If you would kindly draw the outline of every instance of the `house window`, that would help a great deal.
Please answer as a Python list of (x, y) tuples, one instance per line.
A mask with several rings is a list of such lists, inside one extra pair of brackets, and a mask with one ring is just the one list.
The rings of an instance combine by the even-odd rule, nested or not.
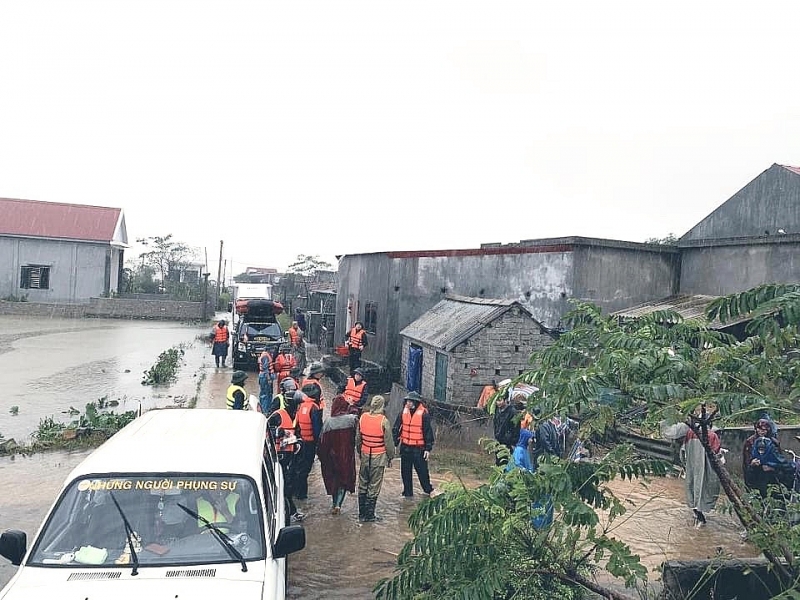
[(364, 329), (369, 333), (374, 334), (376, 333), (377, 317), (377, 303), (373, 302), (365, 302), (364, 309)]
[(21, 267), (20, 288), (27, 289), (49, 289), (49, 279), (50, 267), (41, 265), (26, 265)]

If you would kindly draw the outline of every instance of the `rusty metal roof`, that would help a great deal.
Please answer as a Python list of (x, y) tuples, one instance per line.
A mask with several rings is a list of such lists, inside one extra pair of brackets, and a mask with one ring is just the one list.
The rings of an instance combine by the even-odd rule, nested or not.
[(425, 313), (402, 330), (400, 335), (425, 344), (448, 351), (469, 338), (512, 308), (518, 308), (534, 320), (530, 312), (516, 300), (476, 298), (453, 295), (448, 295)]
[(65, 239), (86, 241), (107, 242), (117, 241), (122, 244), (127, 244), (127, 236), (121, 209), (117, 208), (26, 200), (0, 198), (0, 235), (8, 235), (28, 237)]
[[(615, 316), (633, 319), (647, 315), (657, 311), (668, 310), (678, 313), (686, 320), (691, 319), (696, 319), (708, 324), (705, 318), (705, 312), (709, 304), (718, 298), (717, 296), (705, 295), (691, 295), (685, 294), (672, 296), (659, 300), (644, 303), (611, 313)], [(721, 329), (750, 320), (748, 316), (728, 321), (724, 324), (716, 320), (709, 326), (714, 329)]]

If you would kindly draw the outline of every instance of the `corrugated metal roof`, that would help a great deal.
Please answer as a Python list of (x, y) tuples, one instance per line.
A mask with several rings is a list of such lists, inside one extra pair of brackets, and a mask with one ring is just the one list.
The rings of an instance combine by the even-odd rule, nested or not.
[[(611, 313), (615, 316), (634, 319), (657, 311), (668, 310), (676, 312), (686, 319), (697, 319), (707, 323), (704, 315), (709, 304), (718, 298), (717, 296), (703, 295), (684, 295), (673, 296), (663, 299), (644, 303)], [(747, 321), (750, 318), (740, 318), (727, 321), (724, 325), (717, 320), (709, 325), (715, 329), (720, 329)]]
[(793, 172), (794, 173), (800, 175), (800, 167), (791, 166), (787, 165), (779, 165), (782, 167)]
[(10, 235), (32, 237), (65, 239), (106, 242), (113, 242), (122, 211), (118, 208), (0, 198), (0, 235)]
[(529, 317), (531, 313), (521, 304), (514, 300), (475, 298), (452, 295), (448, 295), (432, 308), (402, 330), (401, 335), (431, 346), (449, 351), (476, 333), (513, 307), (521, 308)]

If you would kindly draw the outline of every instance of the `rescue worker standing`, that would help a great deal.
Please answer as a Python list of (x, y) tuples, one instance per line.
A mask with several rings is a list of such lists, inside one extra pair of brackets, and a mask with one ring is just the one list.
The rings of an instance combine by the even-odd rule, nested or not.
[[(268, 426), (273, 433), (277, 453), (284, 479), (284, 497), (289, 509), (289, 515), (290, 523), (295, 523), (303, 520), (306, 515), (297, 509), (293, 499), (296, 475), (296, 462), (302, 443), (297, 435), (298, 429), (296, 422), (297, 404), (294, 391), (285, 399), (277, 409), (268, 416)], [(286, 391), (275, 398), (282, 398)]]
[(430, 416), (423, 403), (421, 396), (416, 392), (412, 391), (404, 397), (405, 405), (402, 411), (398, 416), (393, 429), (394, 443), (400, 447), (401, 473), (403, 484), (403, 497), (413, 497), (412, 467), (416, 472), (424, 493), (430, 495), (433, 491), (429, 476), (428, 459), (434, 443), (434, 434)]
[(313, 464), (322, 429), (322, 410), (320, 406), (321, 389), (319, 385), (312, 383), (302, 387), (301, 391), (295, 394), (295, 398), (299, 400), (299, 405), (297, 411), (297, 421), (302, 441), (302, 446), (296, 460), (295, 498), (299, 500), (306, 500), (308, 495), (308, 477)]
[(238, 370), (233, 372), (231, 379), (231, 384), (228, 388), (226, 394), (226, 403), (227, 409), (239, 410), (243, 410), (247, 408), (247, 392), (243, 386), (248, 374), (243, 371)]
[(369, 405), (369, 411), (361, 415), (356, 433), (356, 446), (360, 451), (360, 462), (358, 486), (359, 522), (373, 522), (381, 519), (375, 512), (378, 497), (381, 489), (384, 476), (385, 468), (390, 465), (395, 453), (395, 446), (393, 442), (390, 424), (384, 413), (385, 400), (383, 396), (375, 395)]
[(212, 354), (215, 359), (216, 367), (226, 367), (225, 363), (228, 352), (228, 346), (230, 334), (225, 320), (221, 319), (213, 328), (212, 333), (212, 343), (213, 341)]
[(319, 404), (321, 409), (325, 409), (325, 401), (322, 395), (321, 380), (325, 375), (325, 367), (319, 362), (315, 361), (310, 364), (308, 376), (303, 382), (301, 386), (301, 391), (306, 385), (311, 384), (315, 385), (320, 389)]
[(272, 355), (266, 347), (259, 356), (258, 361), (259, 374), (258, 378), (259, 384), (259, 405), (261, 412), (267, 414), (273, 395), (273, 383), (275, 376)]
[(363, 350), (367, 345), (367, 333), (363, 328), (363, 324), (358, 320), (352, 329), (348, 333), (345, 339), (345, 344), (348, 348), (349, 367), (351, 376), (355, 369), (361, 367), (361, 355)]
[(270, 414), (280, 409), (286, 408), (290, 400), (293, 400), (297, 387), (295, 381), (291, 378), (285, 378), (279, 386), (281, 392), (274, 397), (266, 414)]
[(342, 393), (350, 408), (351, 414), (359, 414), (362, 408), (366, 403), (368, 397), (367, 388), (367, 383), (364, 379), (364, 374), (361, 368), (356, 368), (353, 372), (352, 376), (347, 378), (347, 381)]
[(284, 343), (279, 347), (279, 353), (274, 362), (274, 370), (277, 374), (277, 378), (278, 386), (286, 378), (291, 376), (291, 372), (297, 367), (297, 362), (295, 358), (291, 353), (291, 345)]
[(301, 370), (305, 369), (306, 363), (306, 351), (303, 331), (300, 329), (297, 321), (293, 321), (291, 326), (287, 331), (292, 352), (296, 361), (297, 365)]

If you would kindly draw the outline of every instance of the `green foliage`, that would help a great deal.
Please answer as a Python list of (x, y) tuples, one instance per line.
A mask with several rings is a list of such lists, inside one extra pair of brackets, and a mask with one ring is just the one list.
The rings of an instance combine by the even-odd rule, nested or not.
[(177, 376), (177, 372), (181, 365), (185, 350), (182, 344), (166, 350), (160, 354), (155, 364), (149, 369), (144, 372), (144, 376), (142, 381), (142, 385), (161, 385), (169, 383), (175, 380)]
[(9, 412), (12, 416), (17, 416), (19, 413), (19, 406), (17, 405), (15, 405), (10, 407)]
[[(596, 463), (574, 463), (556, 459), (542, 460), (535, 474), (516, 469), (509, 472), (495, 467), (489, 483), (475, 489), (453, 484), (442, 495), (420, 504), (408, 520), (415, 538), (405, 545), (398, 558), (398, 571), (394, 577), (380, 581), (375, 589), (378, 598), (454, 599), (459, 598), (521, 598), (532, 599), (584, 597), (584, 586), (596, 566), (600, 564), (629, 587), (642, 587), (646, 577), (646, 570), (625, 544), (607, 534), (614, 520), (625, 513), (625, 507), (605, 485), (619, 475), (641, 477), (663, 474), (667, 466), (660, 462), (636, 458), (629, 446), (620, 446)], [(548, 526), (537, 528), (532, 520), (543, 513), (549, 502), (558, 517)], [(500, 449), (495, 441), (482, 440), (482, 444), (492, 455)], [(602, 521), (596, 509), (606, 510), (607, 518)]]
[(309, 255), (299, 254), (294, 262), (287, 267), (287, 272), (292, 273), (297, 273), (308, 277), (321, 270), (329, 270), (332, 268), (331, 264), (320, 259), (318, 255)]
[(665, 245), (677, 245), (678, 239), (673, 233), (669, 233), (668, 235), (662, 238), (655, 237), (647, 238), (644, 243), (654, 244)]

